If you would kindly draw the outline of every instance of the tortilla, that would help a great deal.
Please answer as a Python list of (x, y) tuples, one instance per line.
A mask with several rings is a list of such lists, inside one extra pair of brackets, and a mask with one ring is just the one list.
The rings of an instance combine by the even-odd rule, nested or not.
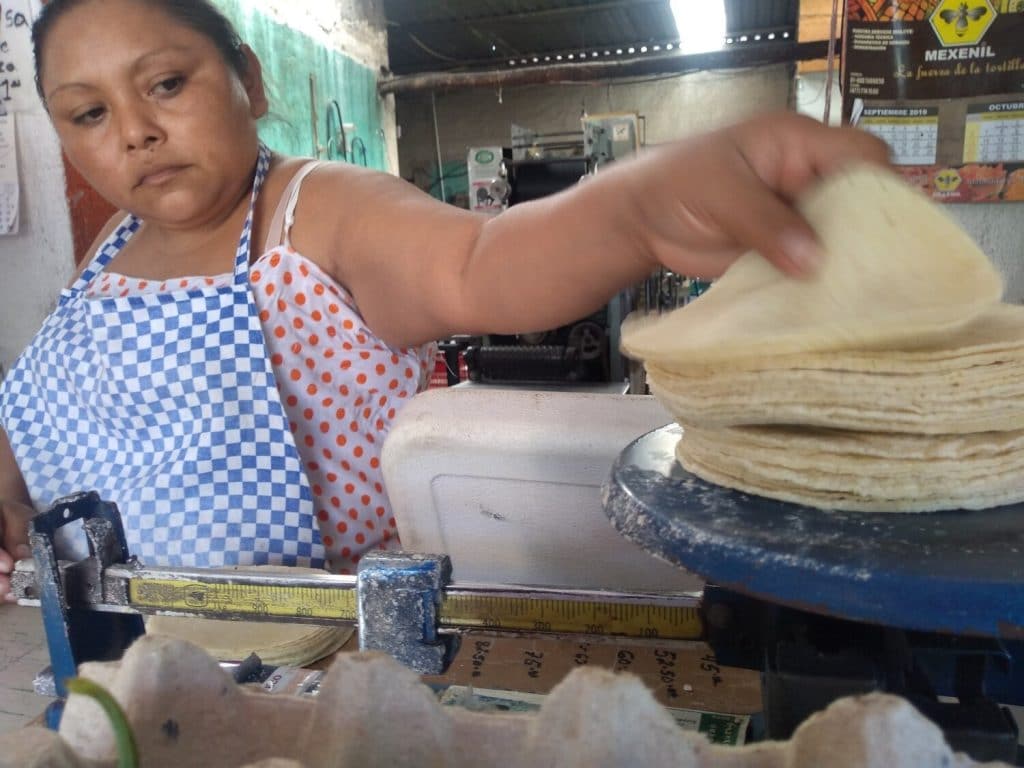
[(630, 357), (659, 365), (696, 365), (803, 352), (906, 348), (932, 342), (961, 329), (998, 302), (1003, 292), (1002, 279), (985, 255), (947, 213), (888, 170), (863, 166), (835, 174), (813, 188), (797, 206), (819, 237), (825, 258), (813, 278), (798, 280), (784, 275), (759, 255), (751, 252), (740, 258), (704, 295), (679, 310), (652, 320), (631, 319), (622, 329), (622, 347)]

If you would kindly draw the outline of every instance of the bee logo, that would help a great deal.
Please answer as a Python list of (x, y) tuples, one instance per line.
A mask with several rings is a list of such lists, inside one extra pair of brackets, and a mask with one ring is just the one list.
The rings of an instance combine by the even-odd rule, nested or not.
[(934, 184), (937, 190), (941, 192), (948, 193), (954, 192), (960, 185), (963, 180), (957, 170), (952, 168), (946, 168), (935, 174), (934, 180)]
[(954, 24), (955, 30), (955, 34), (959, 37), (963, 37), (968, 30), (971, 22), (979, 20), (988, 13), (988, 9), (984, 6), (968, 7), (967, 2), (960, 2), (958, 10), (945, 9), (941, 10), (939, 14), (940, 18), (947, 24)]
[(940, 0), (929, 20), (936, 34), (943, 46), (952, 46), (975, 45), (981, 40), (995, 18), (997, 14), (989, 0)]

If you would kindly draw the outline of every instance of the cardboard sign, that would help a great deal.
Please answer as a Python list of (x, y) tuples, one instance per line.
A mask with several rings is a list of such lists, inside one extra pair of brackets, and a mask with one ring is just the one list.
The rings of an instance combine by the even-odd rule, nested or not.
[(426, 682), (436, 685), (456, 685), (545, 695), (575, 667), (591, 665), (639, 676), (660, 702), (668, 707), (740, 715), (761, 712), (760, 675), (756, 671), (721, 666), (717, 661), (711, 648), (702, 642), (678, 642), (630, 640), (610, 638), (570, 638), (552, 635), (512, 636), (473, 632), (464, 635), (457, 656), (445, 675), (423, 678)]

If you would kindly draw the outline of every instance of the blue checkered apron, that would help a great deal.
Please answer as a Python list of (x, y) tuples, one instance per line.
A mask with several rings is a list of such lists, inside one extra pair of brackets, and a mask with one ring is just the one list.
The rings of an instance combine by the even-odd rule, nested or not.
[(106, 242), (73, 286), (62, 292), (59, 303), (0, 387), (0, 417), (36, 506), (43, 509), (65, 494), (91, 489), (120, 507), (131, 551), (147, 564), (197, 566), (269, 563), (321, 567), (324, 557), (309, 487), (275, 381), (248, 278), (253, 209), (269, 164), (269, 152), (261, 146), (250, 206), (237, 249), (232, 286), (112, 298), (85, 298), (86, 287), (138, 229), (141, 222), (130, 215)]

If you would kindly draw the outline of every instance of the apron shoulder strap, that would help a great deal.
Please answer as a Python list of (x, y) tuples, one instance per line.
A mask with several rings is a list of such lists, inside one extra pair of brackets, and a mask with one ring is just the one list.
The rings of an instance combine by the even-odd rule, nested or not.
[(79, 292), (84, 290), (106, 266), (136, 232), (139, 228), (141, 223), (139, 219), (132, 214), (128, 214), (114, 229), (103, 243), (98, 247), (94, 256), (87, 266), (81, 272), (71, 287), (70, 291)]
[(256, 203), (269, 169), (271, 158), (271, 153), (268, 147), (260, 141), (257, 161), (250, 199), (248, 211), (239, 240), (235, 258), (234, 275), (234, 283), (236, 287), (242, 285), (248, 287), (248, 273), (252, 246), (253, 222)]

